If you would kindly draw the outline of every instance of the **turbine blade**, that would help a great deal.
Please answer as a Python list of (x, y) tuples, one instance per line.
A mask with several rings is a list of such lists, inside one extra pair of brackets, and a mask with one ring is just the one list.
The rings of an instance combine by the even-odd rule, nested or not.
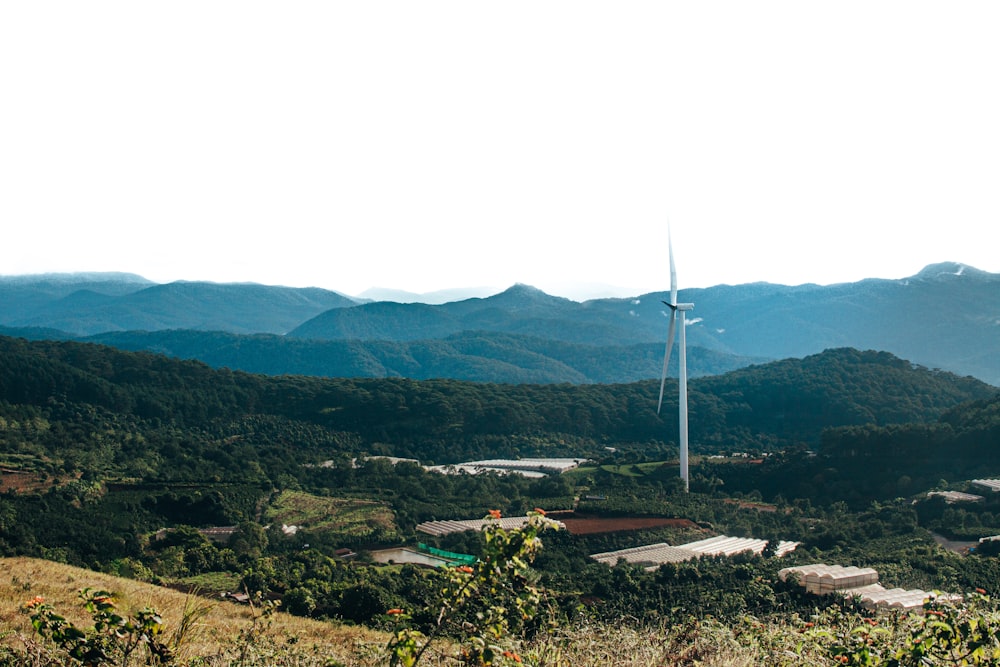
[(674, 339), (675, 332), (676, 312), (674, 308), (671, 312), (667, 341), (665, 350), (661, 378), (661, 383), (658, 402), (657, 415), (661, 410), (665, 384), (667, 376), (667, 370)]

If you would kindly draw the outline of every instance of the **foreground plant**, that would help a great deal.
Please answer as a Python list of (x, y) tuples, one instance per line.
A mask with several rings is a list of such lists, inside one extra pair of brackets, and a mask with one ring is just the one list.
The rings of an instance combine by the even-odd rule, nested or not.
[[(491, 510), (483, 529), (485, 544), (481, 558), (473, 565), (453, 568), (447, 572), (447, 581), (438, 599), (426, 609), (433, 614), (435, 622), (426, 634), (412, 627), (399, 628), (387, 645), (391, 664), (407, 667), (417, 666), (435, 640), (448, 633), (459, 636), (462, 640), (458, 655), (451, 656), (466, 665), (519, 664), (524, 660), (508, 643), (512, 633), (534, 617), (542, 597), (541, 592), (529, 582), (529, 567), (542, 544), (538, 534), (544, 530), (556, 527), (556, 522), (546, 518), (544, 511), (538, 509), (528, 513), (528, 521), (521, 528), (505, 530), (499, 525), (500, 511)], [(401, 608), (387, 611), (401, 624), (409, 624), (413, 617)]]
[(980, 589), (960, 602), (931, 597), (925, 602), (921, 613), (890, 612), (886, 614), (846, 613), (833, 608), (818, 616), (815, 625), (807, 634), (823, 648), (833, 664), (864, 666), (907, 667), (989, 665), (1000, 665), (1000, 608)]
[(173, 651), (162, 639), (163, 628), (162, 620), (156, 611), (147, 607), (129, 616), (123, 616), (117, 609), (112, 594), (106, 591), (87, 588), (78, 593), (85, 609), (92, 615), (93, 627), (83, 630), (56, 612), (42, 597), (36, 597), (24, 605), (23, 610), (30, 614), (32, 625), (38, 635), (53, 642), (57, 648), (75, 663), (86, 665), (127, 665), (134, 654), (138, 651), (144, 664), (169, 664), (173, 659)]

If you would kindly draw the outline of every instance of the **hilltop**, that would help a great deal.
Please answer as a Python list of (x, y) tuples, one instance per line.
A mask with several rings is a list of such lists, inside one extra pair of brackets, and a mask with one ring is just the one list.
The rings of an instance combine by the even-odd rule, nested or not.
[[(527, 285), (515, 285), (495, 295), (431, 304), (354, 299), (326, 290), (209, 283), (145, 284), (116, 277), (103, 283), (89, 275), (85, 281), (60, 280), (0, 279), (6, 307), (0, 313), (0, 332), (37, 339), (83, 339), (133, 350), (151, 350), (229, 368), (277, 375), (290, 373), (321, 376), (437, 378), (520, 383), (600, 383), (637, 381), (659, 376), (666, 325), (662, 292), (579, 302), (547, 294)], [(692, 377), (718, 374), (764, 361), (806, 356), (839, 347), (885, 351), (929, 368), (939, 368), (1000, 386), (1000, 276), (950, 262), (932, 265), (904, 280), (871, 279), (845, 284), (785, 286), (761, 283), (681, 290), (679, 298), (696, 304), (688, 324), (689, 372)]]

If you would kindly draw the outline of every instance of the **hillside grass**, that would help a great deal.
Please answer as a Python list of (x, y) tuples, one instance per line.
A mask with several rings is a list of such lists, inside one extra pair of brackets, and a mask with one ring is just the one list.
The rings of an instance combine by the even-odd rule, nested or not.
[[(39, 559), (17, 557), (0, 559), (0, 627), (5, 630), (0, 641), (16, 650), (24, 649), (33, 636), (30, 617), (21, 611), (23, 604), (39, 595), (62, 615), (80, 627), (90, 627), (90, 620), (80, 603), (78, 592), (87, 587), (112, 592), (120, 610), (130, 613), (147, 606), (156, 609), (165, 621), (165, 636), (170, 637), (177, 631), (185, 615), (197, 610), (197, 620), (177, 649), (178, 662), (183, 664), (198, 658), (214, 657), (216, 664), (232, 664), (240, 650), (237, 639), (253, 625), (254, 610), (249, 606), (221, 600), (188, 595), (174, 590)], [(366, 628), (304, 618), (278, 612), (269, 617), (264, 638), (254, 650), (279, 650), (287, 659), (297, 655), (293, 663), (277, 658), (259, 657), (257, 664), (324, 664), (330, 660), (361, 666), (383, 664), (378, 658), (388, 639), (387, 634)]]
[(569, 477), (581, 477), (599, 472), (630, 477), (644, 477), (654, 473), (665, 466), (677, 468), (678, 464), (676, 459), (672, 461), (655, 461), (636, 463), (611, 464), (580, 466), (563, 474)]
[[(626, 617), (615, 623), (594, 623), (583, 614), (572, 623), (552, 626), (528, 639), (512, 637), (505, 643), (518, 659), (502, 659), (497, 665), (521, 664), (554, 667), (647, 667), (663, 665), (714, 667), (749, 667), (763, 664), (788, 667), (849, 664), (998, 664), (1000, 649), (989, 639), (978, 654), (966, 653), (977, 645), (976, 627), (993, 637), (1000, 636), (1000, 613), (988, 598), (974, 598), (970, 612), (946, 604), (924, 616), (891, 611), (859, 614), (817, 610), (808, 620), (793, 614), (763, 620), (748, 615), (727, 625), (708, 616), (641, 625)], [(147, 606), (158, 610), (163, 618), (167, 642), (185, 617), (195, 621), (177, 648), (174, 664), (184, 667), (219, 667), (227, 665), (290, 667), (372, 667), (389, 664), (388, 634), (370, 629), (291, 616), (280, 612), (262, 618), (252, 607), (187, 595), (172, 590), (39, 559), (19, 557), (0, 559), (0, 645), (10, 649), (0, 653), (0, 662), (13, 667), (70, 664), (64, 655), (34, 636), (24, 604), (38, 595), (80, 628), (91, 627), (77, 596), (82, 588), (111, 591), (119, 610), (127, 615)], [(456, 664), (456, 647), (442, 640), (419, 663), (429, 667)], [(912, 647), (927, 647), (935, 657), (959, 657), (926, 663)], [(900, 649), (915, 661), (893, 662), (892, 656)], [(135, 654), (124, 667), (144, 664)], [(958, 638), (954, 646), (943, 644), (943, 638)], [(971, 662), (962, 662), (960, 654), (970, 657)]]
[[(371, 629), (297, 617), (278, 612), (268, 618), (265, 634), (249, 654), (241, 653), (239, 637), (253, 625), (252, 608), (225, 601), (191, 596), (173, 590), (40, 559), (18, 557), (0, 559), (0, 629), (0, 642), (20, 652), (31, 648), (35, 641), (29, 615), (20, 611), (25, 603), (38, 595), (80, 628), (90, 626), (77, 594), (86, 587), (112, 592), (120, 610), (128, 613), (148, 606), (160, 611), (168, 639), (191, 610), (203, 612), (177, 649), (176, 665), (293, 665), (300, 667), (341, 664), (347, 667), (372, 667), (389, 663), (385, 648), (390, 635)], [(707, 667), (749, 667), (767, 659), (770, 648), (739, 640), (739, 633), (724, 625), (702, 622), (676, 627), (668, 626), (639, 629), (626, 625), (581, 624), (556, 627), (516, 646), (528, 664), (563, 666), (642, 667), (666, 664), (703, 665)], [(442, 642), (440, 652), (429, 652), (420, 664), (434, 666), (455, 663), (444, 656), (451, 648)], [(786, 659), (779, 664), (794, 665), (816, 664), (803, 655), (801, 661)], [(25, 658), (23, 665), (41, 664)]]
[[(385, 651), (389, 634), (362, 627), (302, 618), (279, 612), (267, 618), (264, 635), (248, 653), (241, 652), (239, 637), (253, 626), (253, 609), (226, 601), (187, 595), (174, 590), (39, 559), (16, 557), (0, 559), (0, 643), (20, 652), (36, 651), (33, 657), (14, 664), (32, 665), (39, 664), (37, 638), (33, 633), (29, 615), (21, 610), (25, 603), (38, 595), (79, 628), (90, 627), (90, 621), (80, 603), (79, 591), (88, 587), (112, 592), (120, 610), (129, 613), (148, 606), (159, 611), (165, 623), (165, 637), (172, 637), (184, 617), (197, 609), (196, 622), (177, 649), (176, 665), (265, 665), (306, 667), (341, 664), (347, 667), (371, 667), (388, 664), (389, 658)], [(700, 664), (709, 667), (750, 667), (764, 657), (759, 652), (736, 643), (727, 627), (701, 625), (681, 631), (667, 627), (642, 631), (627, 627), (582, 624), (577, 626), (555, 628), (517, 646), (529, 664), (631, 667), (666, 664)], [(451, 649), (446, 642), (441, 644), (441, 652), (429, 652), (420, 663), (433, 666), (455, 663), (443, 656)]]

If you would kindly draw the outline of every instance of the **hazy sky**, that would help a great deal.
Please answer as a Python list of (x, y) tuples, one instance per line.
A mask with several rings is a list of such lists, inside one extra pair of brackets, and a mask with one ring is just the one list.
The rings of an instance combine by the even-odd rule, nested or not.
[(763, 280), (789, 284), (908, 277), (929, 263), (951, 260), (1000, 273), (1000, 2), (845, 1), (529, 2), (378, 2), (109, 2), (0, 3), (0, 275), (60, 271), (129, 271), (160, 282), (184, 279), (326, 287), (354, 295), (374, 285), (415, 291), (528, 283), (554, 294), (582, 297), (572, 284), (612, 284), (634, 294), (668, 288), (667, 220), (671, 225), (681, 288)]

